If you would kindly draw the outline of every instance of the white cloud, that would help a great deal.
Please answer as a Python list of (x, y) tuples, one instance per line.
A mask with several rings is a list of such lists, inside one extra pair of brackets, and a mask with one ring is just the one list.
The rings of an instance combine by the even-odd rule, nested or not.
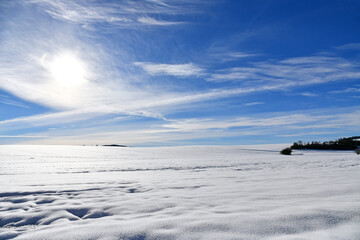
[(297, 57), (286, 59), (278, 62), (281, 64), (299, 65), (304, 64), (304, 65), (311, 64), (327, 64), (333, 62), (337, 63), (338, 61), (342, 62), (342, 60), (338, 58), (323, 56), (311, 56), (307, 57)]
[(204, 129), (225, 129), (237, 127), (267, 127), (282, 126), (298, 124), (302, 124), (315, 121), (323, 117), (315, 117), (309, 118), (309, 116), (304, 114), (293, 114), (289, 115), (263, 118), (265, 117), (258, 118), (252, 117), (239, 117), (232, 119), (225, 120), (217, 119), (195, 119), (175, 120), (168, 124), (164, 124), (163, 127), (171, 129), (177, 129), (183, 131), (194, 131)]
[(253, 57), (261, 55), (262, 54), (257, 53), (253, 53), (237, 52), (230, 52), (232, 53), (228, 53), (226, 54), (230, 57), (237, 58), (246, 58)]
[(210, 51), (210, 55), (218, 61), (224, 62), (233, 61), (241, 59), (246, 59), (260, 56), (263, 54), (257, 53), (246, 52), (232, 51), (228, 51), (227, 49), (219, 48), (212, 48)]
[(23, 1), (28, 4), (35, 4), (41, 7), (51, 16), (57, 19), (71, 22), (85, 26), (97, 23), (106, 23), (120, 27), (136, 27), (140, 24), (162, 26), (167, 26), (179, 24), (183, 22), (166, 21), (162, 21), (146, 15), (158, 15), (169, 16), (189, 14), (194, 12), (193, 5), (199, 5), (201, 2), (181, 1), (141, 1), (121, 0), (111, 3), (100, 1), (85, 1), (65, 0), (61, 1), (53, 0), (29, 0), (31, 1)]
[(308, 92), (301, 93), (302, 96), (310, 97), (314, 97), (319, 96), (317, 94)]
[[(282, 137), (306, 137), (310, 135), (322, 135), (335, 133), (350, 134), (360, 130), (360, 119), (360, 112), (352, 109), (346, 109), (350, 112), (331, 114), (322, 110), (303, 113), (271, 113), (260, 116), (223, 118), (219, 117), (211, 118), (198, 118), (167, 120), (160, 120), (146, 126), (138, 126), (135, 128), (123, 127), (115, 125), (77, 129), (61, 129), (49, 131), (40, 134), (29, 134), (24, 143), (39, 144), (97, 144), (116, 143), (130, 145), (154, 145), (175, 144), (181, 141), (185, 143), (190, 140), (198, 139), (202, 139), (250, 136), (265, 135), (272, 135)], [(41, 139), (41, 136), (48, 136), (48, 138)]]
[(184, 64), (162, 64), (146, 62), (134, 62), (135, 65), (138, 66), (142, 68), (151, 75), (169, 75), (181, 77), (198, 76), (200, 76), (204, 74), (204, 69), (201, 68), (197, 66), (192, 63)]
[(209, 81), (216, 82), (237, 81), (246, 81), (256, 79), (256, 80), (260, 80), (269, 79), (269, 78), (263, 76), (259, 76), (256, 72), (256, 69), (244, 67), (234, 67), (236, 68), (218, 70), (217, 73), (210, 74), (212, 75), (206, 79)]
[(337, 134), (341, 134), (341, 132), (339, 131), (310, 131), (306, 132), (302, 132), (291, 134), (287, 134), (277, 135), (275, 136), (284, 137), (305, 137), (313, 135), (322, 135)]
[(341, 46), (335, 47), (336, 49), (341, 50), (360, 50), (360, 43), (348, 43), (350, 44), (346, 44)]
[(235, 67), (226, 69), (222, 69), (210, 75), (206, 80), (214, 82), (237, 81), (244, 81), (251, 83), (252, 80), (254, 84), (275, 83), (287, 83), (292, 86), (301, 86), (331, 82), (333, 81), (352, 80), (360, 77), (360, 71), (356, 63), (342, 58), (334, 57), (312, 56), (308, 57), (304, 57), (292, 58), (279, 61), (252, 62), (250, 67)]
[(47, 138), (51, 136), (39, 135), (0, 135), (0, 138)]
[(65, 0), (66, 1), (46, 0), (32, 0), (27, 3), (36, 4), (43, 7), (45, 11), (55, 18), (84, 24), (86, 23), (103, 22), (112, 22), (117, 21), (122, 19), (117, 17), (116, 16), (115, 11), (110, 7), (106, 6), (105, 4), (101, 5), (100, 4), (88, 5), (83, 4), (79, 1)]
[(59, 124), (70, 123), (89, 119), (100, 115), (105, 113), (99, 113), (99, 111), (95, 112), (91, 112), (87, 109), (79, 109), (75, 110), (56, 112), (49, 113), (27, 116), (4, 120), (0, 121), (0, 128), (5, 129), (11, 128), (15, 126), (18, 128), (26, 128), (30, 126), (49, 126)]
[(0, 103), (1, 103), (13, 106), (24, 108), (29, 108), (29, 106), (18, 101), (13, 100), (8, 97), (4, 95), (0, 95)]
[(360, 88), (346, 88), (346, 89), (334, 91), (329, 92), (331, 93), (360, 93)]
[(149, 25), (164, 26), (172, 25), (183, 24), (183, 22), (177, 22), (165, 21), (159, 20), (149, 17), (139, 17), (137, 21), (143, 24)]
[(249, 102), (251, 103), (246, 103), (243, 105), (247, 106), (251, 106), (265, 104), (264, 102)]

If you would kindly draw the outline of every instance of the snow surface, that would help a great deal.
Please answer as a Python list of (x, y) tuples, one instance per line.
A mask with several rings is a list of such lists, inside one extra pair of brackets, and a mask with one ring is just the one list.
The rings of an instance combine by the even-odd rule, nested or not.
[(0, 239), (98, 239), (111, 240), (130, 239), (134, 240), (149, 239), (241, 239), (300, 240), (304, 239), (323, 240), (360, 240), (360, 157), (353, 152), (339, 151), (295, 151), (293, 156), (283, 156), (278, 153), (285, 146), (211, 146), (132, 148), (69, 146), (10, 146), (2, 145), (0, 151)]

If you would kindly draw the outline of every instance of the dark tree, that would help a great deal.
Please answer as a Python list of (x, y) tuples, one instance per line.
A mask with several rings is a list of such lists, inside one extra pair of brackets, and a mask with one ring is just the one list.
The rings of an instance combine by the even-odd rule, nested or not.
[(280, 153), (284, 155), (291, 155), (292, 151), (292, 149), (290, 148), (286, 148), (282, 150), (281, 151)]

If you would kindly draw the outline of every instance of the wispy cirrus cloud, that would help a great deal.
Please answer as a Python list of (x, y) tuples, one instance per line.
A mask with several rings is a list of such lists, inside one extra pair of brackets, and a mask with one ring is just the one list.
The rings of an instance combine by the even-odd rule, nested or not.
[(286, 137), (284, 138), (291, 137), (302, 137), (307, 136), (305, 137), (316, 135), (324, 135), (337, 134), (341, 133), (338, 131), (309, 131), (305, 132), (300, 132), (292, 134), (283, 134), (277, 135), (275, 136), (282, 137)]
[(34, 139), (39, 138), (47, 138), (51, 136), (39, 135), (0, 135), (0, 138), (30, 138)]
[(106, 4), (93, 3), (92, 5), (85, 4), (85, 2), (81, 1), (77, 1), (67, 0), (63, 1), (51, 0), (32, 0), (25, 3), (34, 4), (43, 7), (45, 11), (53, 17), (60, 20), (64, 20), (84, 24), (88, 23), (105, 22), (113, 23), (114, 22), (127, 22), (132, 21), (125, 17), (120, 17), (116, 14), (115, 9), (110, 6), (111, 5), (106, 6)]
[(345, 44), (340, 46), (335, 47), (335, 49), (340, 50), (360, 50), (360, 43), (347, 43), (349, 44)]
[(333, 91), (329, 92), (332, 93), (360, 93), (360, 88), (347, 88), (345, 89)]
[(246, 106), (250, 106), (259, 105), (266, 104), (263, 102), (251, 102), (243, 104)]
[(310, 97), (315, 97), (319, 95), (314, 93), (308, 92), (304, 92), (300, 94), (303, 96)]
[[(90, 99), (93, 101), (90, 106), (84, 107), (86, 103), (84, 102), (82, 107), (77, 107), (53, 112), (11, 119), (0, 121), (0, 127), (2, 126), (6, 128), (10, 125), (21, 125), (21, 128), (31, 126), (48, 126), (56, 124), (77, 122), (109, 114), (125, 114), (133, 116), (142, 116), (151, 118), (164, 119), (163, 114), (167, 114), (167, 109), (174, 107), (172, 106), (191, 104), (195, 102), (204, 101), (213, 99), (224, 98), (236, 95), (262, 91), (275, 90), (284, 86), (265, 86), (257, 88), (253, 88), (223, 89), (219, 89), (207, 92), (174, 94), (168, 93), (163, 93), (159, 96), (153, 95), (145, 95), (139, 92), (139, 94), (133, 93), (136, 96), (129, 96), (134, 99), (123, 99), (124, 102), (118, 103), (120, 98), (116, 98), (118, 91), (105, 91), (104, 93), (109, 95), (106, 96), (99, 95), (100, 99)], [(51, 100), (51, 98), (40, 98), (46, 100)], [(86, 94), (92, 94), (91, 91)]]
[(162, 64), (147, 62), (134, 62), (134, 65), (138, 66), (142, 68), (148, 73), (151, 75), (168, 75), (182, 77), (196, 76), (200, 76), (204, 74), (205, 70), (192, 63), (182, 64)]
[(237, 52), (232, 52), (225, 54), (229, 56), (229, 57), (236, 58), (246, 58), (258, 56), (262, 55), (258, 53), (253, 53)]
[(243, 52), (235, 51), (222, 51), (220, 52), (219, 50), (209, 54), (214, 58), (219, 61), (225, 62), (238, 60), (241, 59), (245, 59), (257, 57), (263, 55), (260, 53)]
[(303, 114), (292, 114), (288, 115), (285, 115), (273, 117), (258, 117), (260, 118), (252, 117), (237, 117), (233, 119), (220, 120), (218, 119), (197, 119), (175, 120), (168, 124), (164, 124), (163, 127), (171, 129), (180, 129), (183, 131), (191, 131), (203, 129), (226, 129), (240, 127), (267, 127), (282, 126), (298, 124), (304, 124), (315, 121), (320, 119), (324, 119), (324, 116), (318, 116), (310, 118), (309, 115)]
[(166, 21), (160, 20), (154, 18), (148, 17), (140, 17), (137, 20), (139, 21), (137, 22), (147, 25), (162, 26), (166, 26), (173, 25), (183, 24), (183, 22)]
[(217, 72), (210, 75), (207, 79), (208, 81), (217, 82), (235, 81), (248, 80), (263, 80), (267, 77), (263, 76), (260, 79), (260, 77), (257, 73), (258, 69), (256, 68), (242, 67), (233, 67), (235, 68), (217, 70)]
[(1, 103), (13, 106), (24, 108), (28, 108), (30, 107), (25, 104), (20, 102), (9, 98), (8, 96), (4, 95), (0, 95), (0, 103)]
[(130, 27), (145, 24), (143, 25), (165, 26), (176, 25), (184, 23), (183, 21), (169, 21), (161, 20), (150, 15), (163, 16), (174, 16), (194, 13), (194, 6), (201, 4), (200, 2), (196, 1), (192, 2), (182, 1), (138, 1), (122, 0), (114, 2), (102, 1), (82, 1), (66, 0), (62, 1), (52, 0), (32, 0), (30, 1), (26, 1), (27, 4), (34, 4), (41, 7), (52, 17), (56, 19), (81, 24), (84, 26), (101, 23), (105, 23), (120, 27)]
[(358, 63), (337, 57), (311, 56), (307, 57), (303, 57), (291, 58), (278, 61), (252, 62), (250, 66), (246, 67), (236, 67), (225, 69), (221, 69), (211, 75), (206, 80), (216, 82), (237, 81), (242, 81), (264, 83), (293, 83), (292, 86), (299, 85), (299, 86), (303, 85), (320, 84), (335, 81), (356, 79), (360, 77), (360, 71), (357, 67)]
[[(75, 131), (71, 129), (65, 129), (53, 130), (37, 134), (32, 134), (18, 135), (19, 138), (24, 137), (24, 143), (55, 144), (61, 144), (61, 142), (66, 142), (70, 144), (84, 144), (113, 143), (115, 142), (138, 145), (154, 145), (163, 144), (165, 140), (167, 144), (175, 144), (181, 141), (185, 143), (190, 140), (199, 139), (224, 138), (242, 137), (245, 139), (249, 136), (270, 135), (277, 136), (281, 138), (296, 137), (303, 140), (307, 140), (309, 136), (318, 135), (318, 136), (332, 134), (351, 134), (355, 131), (359, 131), (359, 120), (354, 119), (360, 119), (360, 112), (349, 108), (346, 112), (335, 114), (321, 110), (302, 113), (297, 112), (269, 113), (264, 115), (248, 117), (214, 118), (194, 118), (165, 120), (157, 121), (145, 127), (133, 129), (121, 129), (121, 126), (117, 125), (104, 126), (79, 129), (75, 130), (77, 134), (68, 134)], [(42, 139), (43, 136), (47, 136), (47, 138)]]
[[(224, 138), (238, 135), (259, 135), (263, 134), (280, 135), (286, 135), (301, 136), (305, 137), (309, 134), (314, 135), (325, 135), (331, 133), (343, 133), (347, 130), (350, 134), (354, 131), (360, 130), (359, 126), (360, 120), (355, 120), (360, 118), (360, 111), (356, 110), (354, 111), (350, 109), (350, 112), (334, 114), (328, 112), (316, 111), (301, 113), (294, 112), (290, 113), (286, 113), (268, 114), (259, 116), (247, 117), (237, 117), (221, 119), (207, 118), (183, 119), (172, 120), (168, 123), (164, 123), (158, 131), (172, 133), (190, 133), (204, 137), (208, 132), (210, 138), (213, 133), (221, 134)], [(299, 129), (302, 129), (302, 134), (299, 134)]]

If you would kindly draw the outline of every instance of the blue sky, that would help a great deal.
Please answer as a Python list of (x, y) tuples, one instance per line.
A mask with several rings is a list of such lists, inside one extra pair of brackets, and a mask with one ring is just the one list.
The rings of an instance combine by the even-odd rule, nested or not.
[(136, 146), (206, 144), (246, 144), (291, 143), (295, 141), (328, 140), (360, 134), (360, 2), (349, 0), (334, 1), (256, 0), (247, 1), (147, 0), (140, 1), (120, 0), (116, 1), (54, 0), (14, 0), (0, 2), (0, 144), (84, 144), (89, 145), (114, 143)]

